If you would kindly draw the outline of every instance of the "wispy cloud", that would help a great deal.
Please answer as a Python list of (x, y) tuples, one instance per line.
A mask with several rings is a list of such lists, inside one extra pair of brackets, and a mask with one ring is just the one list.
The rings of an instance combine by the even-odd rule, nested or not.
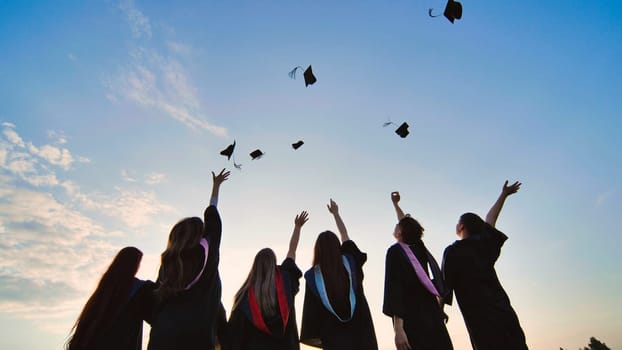
[(72, 61), (77, 61), (78, 59), (76, 55), (72, 53), (68, 53), (67, 56), (68, 59)]
[(122, 169), (121, 172), (121, 176), (124, 181), (129, 182), (137, 182), (137, 179), (129, 174), (129, 171), (125, 169)]
[(614, 190), (610, 190), (606, 192), (599, 194), (595, 200), (596, 206), (601, 206), (605, 204), (611, 199), (616, 192), (615, 188)]
[(151, 38), (152, 34), (150, 22), (148, 18), (139, 10), (136, 7), (133, 0), (122, 0), (119, 4), (119, 8), (125, 16), (130, 26), (132, 33), (135, 38), (140, 38), (142, 37)]
[(160, 173), (149, 173), (151, 174), (147, 174), (145, 179), (145, 183), (149, 185), (154, 185), (159, 184), (164, 182), (168, 179), (167, 178), (166, 174)]
[[(189, 55), (192, 51), (191, 46), (175, 41), (169, 41), (164, 44), (165, 52), (148, 47), (143, 44), (130, 53), (130, 62), (127, 66), (119, 69), (119, 73), (103, 82), (109, 88), (106, 97), (109, 101), (116, 103), (121, 100), (129, 101), (143, 107), (156, 110), (193, 129), (207, 131), (215, 135), (224, 137), (227, 133), (225, 128), (214, 124), (208, 121), (199, 101), (197, 90), (180, 58)], [(128, 17), (134, 37), (139, 37), (145, 32), (151, 38), (151, 31), (148, 18), (138, 10), (132, 1), (123, 1), (120, 6)]]

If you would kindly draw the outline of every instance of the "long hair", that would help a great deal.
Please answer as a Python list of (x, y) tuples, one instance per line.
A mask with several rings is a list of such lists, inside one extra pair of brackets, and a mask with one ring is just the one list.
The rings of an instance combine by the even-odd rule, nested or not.
[(468, 236), (479, 236), (485, 233), (491, 226), (481, 219), (481, 217), (476, 214), (468, 212), (461, 215), (459, 221), (459, 222), (463, 224)]
[(191, 217), (180, 220), (173, 228), (170, 233), (166, 250), (161, 255), (160, 285), (156, 292), (160, 300), (164, 300), (184, 289), (194, 276), (189, 275), (193, 272), (191, 261), (192, 257), (190, 253), (199, 243), (202, 237), (204, 225), (202, 220), (197, 217)]
[(96, 289), (87, 302), (72, 329), (73, 333), (68, 340), (65, 347), (68, 350), (90, 349), (94, 348), (99, 334), (105, 331), (115, 320), (129, 299), (134, 282), (134, 277), (139, 267), (143, 252), (134, 247), (126, 247), (119, 251), (100, 280)]
[(341, 250), (341, 245), (337, 236), (332, 231), (323, 231), (318, 237), (315, 244), (314, 251), (313, 265), (319, 265), (324, 279), (327, 292), (331, 304), (337, 313), (341, 316), (347, 316), (349, 313), (348, 305), (349, 299), (349, 280), (347, 272), (343, 264)]
[(415, 243), (420, 240), (423, 234), (424, 229), (417, 220), (409, 216), (406, 216), (400, 220), (398, 224), (401, 230), (401, 234), (403, 242), (410, 245)]
[(246, 280), (235, 296), (233, 310), (237, 308), (247, 293), (250, 287), (253, 286), (259, 307), (264, 315), (271, 316), (277, 314), (278, 308), (275, 284), (276, 261), (276, 257), (273, 251), (269, 248), (264, 248), (258, 252), (255, 258), (251, 269)]

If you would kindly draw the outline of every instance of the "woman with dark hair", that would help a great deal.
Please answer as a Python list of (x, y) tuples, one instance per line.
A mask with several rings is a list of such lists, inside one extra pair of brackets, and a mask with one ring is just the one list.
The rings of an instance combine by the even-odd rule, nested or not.
[[(388, 249), (386, 257), (383, 313), (392, 318), (395, 334), (395, 345), (398, 350), (416, 349), (421, 350), (453, 350), (452, 344), (444, 322), (447, 318), (442, 309), (442, 299), (445, 289), (440, 269), (435, 259), (427, 249), (421, 239), (424, 229), (417, 220), (403, 213), (399, 205), (400, 197), (399, 192), (392, 192), (391, 197), (398, 219), (393, 234), (397, 242)], [(434, 279), (430, 279), (429, 265)]]
[(363, 289), (363, 274), (362, 267), (367, 259), (366, 254), (360, 251), (356, 245), (349, 237), (345, 226), (339, 214), (337, 204), (331, 199), (327, 209), (334, 216), (342, 241), (331, 231), (324, 231), (317, 238), (314, 250), (313, 267), (305, 273), (306, 286), (301, 329), (301, 342), (308, 345), (329, 350), (337, 349), (342, 350), (378, 350), (377, 341), (369, 307)]
[(445, 302), (450, 305), (452, 301), (452, 291), (455, 292), (458, 303), (469, 333), (473, 349), (480, 350), (527, 350), (525, 337), (517, 316), (510, 303), (509, 297), (504, 290), (497, 276), (494, 266), (501, 252), (501, 248), (508, 237), (495, 228), (496, 221), (507, 197), (519, 190), (521, 183), (517, 182), (509, 186), (506, 180), (501, 194), (488, 213), (485, 221), (473, 213), (466, 213), (461, 216), (456, 228), (456, 233), (460, 239), (445, 249), (443, 261), (443, 273), (449, 292)]
[(217, 176), (212, 172), (213, 184), (210, 202), (204, 213), (204, 221), (197, 217), (186, 218), (178, 222), (171, 230), (166, 250), (162, 253), (158, 281), (159, 285), (155, 293), (156, 305), (153, 318), (148, 350), (190, 349), (200, 349), (213, 350), (216, 346), (226, 323), (225, 312), (221, 302), (221, 282), (218, 270), (221, 235), (221, 221), (217, 208), (218, 197), (220, 185), (227, 180), (230, 173), (224, 169)]
[(228, 340), (224, 349), (229, 350), (296, 350), (300, 348), (295, 312), (294, 298), (299, 290), (299, 283), (302, 273), (295, 262), (296, 252), (302, 227), (308, 220), (308, 213), (304, 211), (295, 217), (293, 234), (290, 239), (289, 250), (286, 258), (280, 266), (276, 264), (276, 257), (271, 248), (264, 248), (257, 253), (250, 272), (246, 280), (235, 296), (228, 327)]
[(155, 286), (153, 282), (140, 280), (135, 277), (142, 258), (142, 252), (135, 247), (124, 247), (116, 256), (100, 280), (98, 286), (84, 307), (72, 330), (73, 332), (66, 344), (65, 349), (70, 350), (115, 349), (126, 350), (142, 350), (142, 332), (143, 320), (149, 318), (151, 303), (151, 294)]

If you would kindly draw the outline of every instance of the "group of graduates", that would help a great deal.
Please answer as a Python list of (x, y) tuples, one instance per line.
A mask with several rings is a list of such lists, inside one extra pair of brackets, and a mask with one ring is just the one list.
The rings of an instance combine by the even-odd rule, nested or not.
[[(66, 346), (66, 350), (100, 349), (137, 350), (142, 348), (142, 320), (151, 324), (148, 350), (195, 349), (249, 350), (254, 349), (292, 350), (300, 348), (300, 343), (329, 350), (377, 350), (378, 346), (370, 310), (363, 289), (363, 266), (368, 258), (350, 238), (336, 203), (331, 199), (327, 207), (335, 220), (339, 237), (331, 231), (320, 232), (315, 243), (312, 267), (304, 273), (305, 291), (300, 336), (296, 321), (295, 299), (303, 274), (296, 263), (296, 253), (301, 229), (309, 217), (305, 210), (296, 216), (286, 258), (278, 266), (275, 253), (268, 247), (257, 253), (247, 278), (236, 294), (228, 321), (221, 299), (221, 282), (218, 269), (222, 226), (217, 206), (220, 185), (227, 180), (230, 173), (224, 169), (218, 175), (212, 172), (213, 186), (210, 201), (203, 218), (193, 217), (180, 220), (171, 230), (166, 248), (162, 255), (157, 282), (139, 280), (135, 277), (142, 257), (141, 251), (133, 247), (125, 247), (117, 254), (78, 317)], [(413, 349), (447, 350), (454, 349), (446, 328), (447, 317), (443, 310), (444, 304), (451, 304), (455, 294), (475, 350), (527, 350), (524, 334), (510, 302), (497, 277), (494, 266), (507, 237), (494, 226), (506, 198), (520, 188), (520, 182), (509, 185), (506, 181), (499, 197), (484, 220), (474, 213), (463, 213), (455, 229), (460, 239), (445, 249), (441, 269), (421, 239), (424, 230), (417, 220), (402, 212), (399, 192), (390, 193), (398, 220), (393, 233), (397, 243), (387, 249), (383, 313), (392, 318), (395, 332), (395, 345), (398, 350)]]

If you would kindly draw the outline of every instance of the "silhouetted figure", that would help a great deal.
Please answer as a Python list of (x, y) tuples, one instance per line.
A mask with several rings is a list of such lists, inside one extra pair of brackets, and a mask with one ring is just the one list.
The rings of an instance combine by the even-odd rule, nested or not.
[[(523, 350), (527, 349), (526, 341), (517, 316), (511, 305), (510, 301), (497, 276), (494, 266), (507, 236), (495, 228), (495, 223), (507, 197), (519, 190), (521, 184), (517, 181), (509, 187), (507, 180), (504, 185), (500, 196), (488, 213), (485, 222), (477, 215), (472, 213), (466, 213), (461, 216), (456, 228), (456, 233), (461, 239), (446, 248), (443, 261), (443, 271), (446, 283), (449, 289), (455, 291), (457, 300), (468, 330), (473, 348), (477, 350)], [(445, 303), (451, 304), (451, 293)]]
[(295, 350), (300, 349), (298, 332), (296, 321), (294, 298), (298, 292), (302, 273), (295, 262), (296, 253), (301, 229), (308, 219), (308, 213), (304, 211), (294, 219), (295, 226), (290, 241), (289, 250), (286, 258), (280, 266), (276, 265), (276, 256), (270, 248), (264, 248), (257, 253), (251, 270), (246, 280), (235, 296), (234, 303), (228, 325), (228, 339), (224, 347), (225, 350)]
[(151, 309), (151, 295), (155, 286), (154, 282), (138, 280), (135, 276), (142, 258), (142, 252), (135, 247), (125, 247), (118, 253), (100, 280), (98, 286), (84, 307), (72, 330), (73, 332), (66, 344), (66, 350), (86, 350), (103, 349), (138, 350), (142, 349), (142, 334), (143, 320), (148, 320)]
[(158, 280), (159, 286), (155, 294), (157, 304), (155, 309), (148, 348), (149, 350), (190, 349), (198, 349), (211, 350), (215, 348), (226, 324), (226, 315), (221, 300), (221, 282), (218, 270), (221, 235), (221, 221), (217, 208), (218, 195), (220, 186), (228, 177), (230, 173), (224, 169), (216, 176), (212, 171), (213, 185), (210, 203), (204, 213), (204, 221), (197, 217), (186, 218), (177, 223), (170, 232), (167, 248), (162, 254)]
[(337, 204), (331, 199), (328, 209), (335, 219), (342, 241), (331, 231), (321, 232), (316, 241), (314, 251), (313, 267), (305, 273), (306, 286), (301, 329), (301, 343), (329, 350), (337, 349), (342, 350), (377, 350), (378, 348), (373, 324), (368, 304), (362, 287), (363, 275), (362, 266), (366, 261), (367, 257), (348, 236), (346, 228), (339, 214)]
[[(398, 242), (388, 249), (386, 257), (383, 313), (392, 318), (395, 334), (395, 345), (398, 350), (416, 349), (421, 350), (453, 350), (452, 344), (444, 322), (447, 318), (442, 309), (442, 297), (446, 289), (443, 282), (441, 272), (435, 260), (425, 246), (421, 239), (424, 230), (417, 220), (404, 214), (398, 203), (400, 199), (400, 192), (392, 192), (391, 197), (399, 221), (394, 230), (394, 236)], [(430, 279), (429, 265), (432, 270), (434, 279)]]

